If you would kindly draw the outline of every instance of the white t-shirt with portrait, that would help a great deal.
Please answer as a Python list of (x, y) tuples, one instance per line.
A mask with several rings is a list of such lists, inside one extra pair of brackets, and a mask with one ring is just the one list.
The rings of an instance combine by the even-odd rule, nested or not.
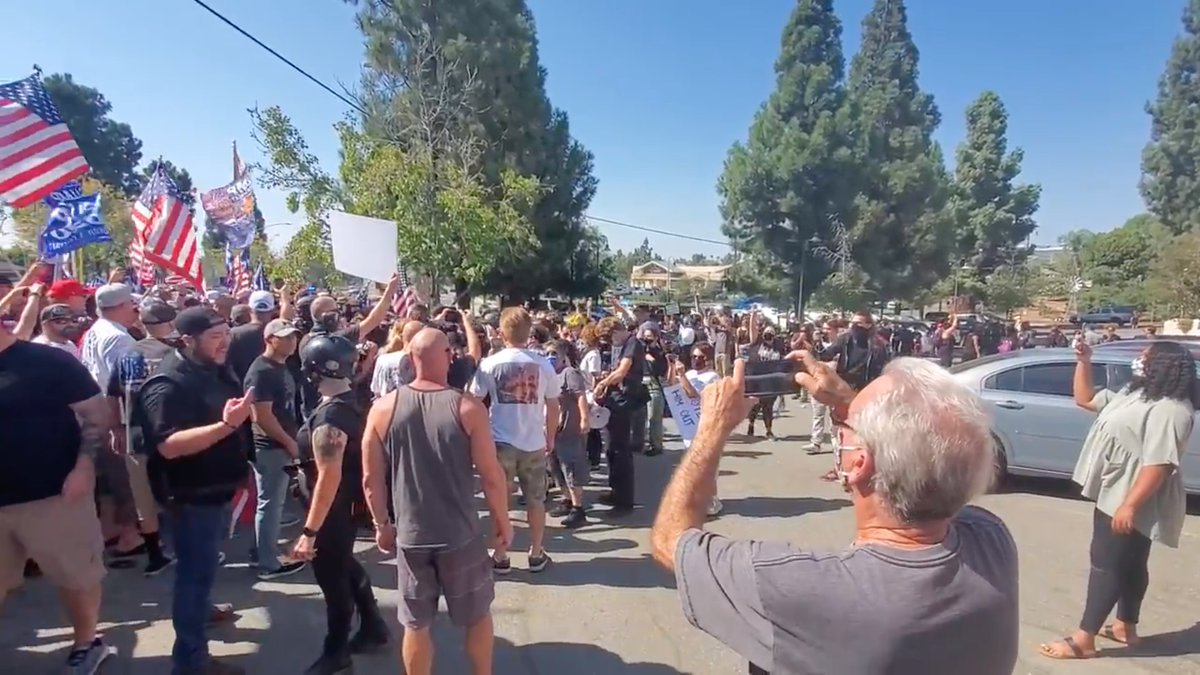
[(546, 401), (558, 399), (561, 387), (559, 376), (546, 358), (529, 349), (506, 348), (483, 359), (470, 386), (471, 393), (480, 398), (489, 398), (492, 431), (496, 442), (510, 445), (524, 452), (540, 452), (546, 448)]

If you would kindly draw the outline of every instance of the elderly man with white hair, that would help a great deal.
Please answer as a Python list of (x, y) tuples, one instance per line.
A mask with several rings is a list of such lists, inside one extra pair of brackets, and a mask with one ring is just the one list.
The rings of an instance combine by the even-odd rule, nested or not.
[(821, 552), (788, 543), (735, 540), (703, 530), (708, 505), (715, 492), (719, 458), (729, 434), (744, 419), (752, 401), (744, 397), (744, 362), (736, 362), (733, 375), (705, 388), (697, 436), (667, 488), (651, 534), (654, 559), (674, 573), (687, 620), (751, 661), (750, 673), (819, 674), (1010, 675), (1016, 663), (1018, 631), (1018, 571), (1016, 546), (1005, 524), (991, 512), (966, 504), (986, 490), (993, 477), (994, 450), (988, 420), (980, 399), (935, 364), (912, 358), (892, 360), (881, 376), (857, 394), (827, 365), (802, 352), (795, 354), (805, 367), (796, 380), (829, 407), (841, 433), (842, 449), (837, 472), (853, 503), (856, 530), (853, 544), (843, 551)]

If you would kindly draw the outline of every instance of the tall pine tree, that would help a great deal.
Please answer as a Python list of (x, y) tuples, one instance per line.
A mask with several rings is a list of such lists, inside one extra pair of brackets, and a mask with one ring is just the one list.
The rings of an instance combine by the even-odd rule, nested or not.
[(746, 144), (736, 143), (730, 150), (718, 185), (725, 232), (738, 246), (760, 260), (773, 278), (789, 284), (791, 300), (811, 294), (830, 272), (829, 262), (812, 249), (829, 239), (837, 224), (850, 220), (856, 188), (856, 163), (852, 145), (853, 117), (847, 108), (843, 86), (844, 61), (841, 43), (841, 25), (832, 8), (832, 0), (799, 0), (782, 35), (781, 51), (775, 65), (776, 89), (754, 118)]
[(1008, 113), (996, 92), (985, 91), (966, 110), (966, 138), (957, 150), (953, 201), (956, 229), (957, 259), (969, 263), (974, 277), (981, 281), (1000, 267), (1014, 268), (1022, 265), (1032, 250), (1024, 243), (1037, 227), (1032, 215), (1037, 211), (1041, 189), (1039, 185), (1015, 185), (1014, 181), (1020, 172), (1023, 153), (1020, 149), (1007, 150)]
[(952, 223), (946, 208), (950, 184), (940, 149), (931, 137), (941, 118), (931, 95), (922, 92), (918, 84), (918, 52), (907, 26), (907, 14), (903, 0), (878, 0), (863, 22), (862, 44), (852, 63), (846, 88), (859, 114), (859, 130), (864, 158), (865, 182), (857, 203), (857, 218), (853, 230), (855, 260), (868, 277), (870, 287), (881, 299), (908, 298), (929, 287), (945, 272), (953, 244)]
[(1184, 34), (1176, 39), (1165, 71), (1160, 79), (1157, 100), (1146, 107), (1152, 118), (1151, 139), (1143, 152), (1141, 192), (1151, 212), (1176, 234), (1200, 228), (1200, 106), (1200, 0), (1191, 0), (1183, 14)]

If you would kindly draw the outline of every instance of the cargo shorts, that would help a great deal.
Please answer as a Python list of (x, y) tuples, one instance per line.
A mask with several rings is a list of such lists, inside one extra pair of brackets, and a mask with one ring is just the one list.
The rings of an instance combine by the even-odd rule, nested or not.
[(515, 478), (519, 484), (527, 505), (540, 505), (545, 501), (547, 476), (547, 460), (545, 450), (525, 451), (505, 443), (497, 443), (499, 464), (503, 467), (509, 486)]
[(50, 581), (60, 588), (71, 590), (85, 590), (97, 586), (107, 573), (103, 563), (103, 537), (93, 498), (86, 496), (70, 502), (59, 495), (44, 499), (0, 507), (0, 598), (21, 585), (26, 561), (32, 559)]

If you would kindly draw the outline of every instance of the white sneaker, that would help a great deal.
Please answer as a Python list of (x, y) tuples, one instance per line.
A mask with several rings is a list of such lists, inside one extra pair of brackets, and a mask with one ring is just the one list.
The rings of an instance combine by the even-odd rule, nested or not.
[(714, 517), (720, 514), (723, 508), (723, 504), (721, 502), (718, 498), (714, 497), (707, 511), (707, 515), (710, 517)]

